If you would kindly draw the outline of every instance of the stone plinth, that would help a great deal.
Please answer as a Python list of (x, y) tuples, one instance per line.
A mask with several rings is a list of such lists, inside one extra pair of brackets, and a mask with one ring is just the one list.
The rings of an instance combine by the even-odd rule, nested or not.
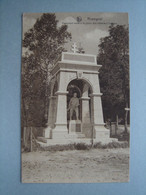
[(56, 126), (53, 130), (52, 128), (52, 139), (62, 139), (67, 138), (68, 134), (67, 124), (62, 124), (64, 123), (60, 124), (56, 124)]
[(105, 124), (94, 124), (95, 132), (95, 138), (96, 136), (95, 140), (98, 142), (102, 141), (103, 140), (110, 140), (110, 130), (105, 128), (104, 125)]
[(43, 130), (43, 137), (46, 138), (51, 138), (52, 137), (51, 134), (52, 130), (51, 132), (51, 127), (47, 127), (47, 128)]
[(74, 133), (82, 132), (82, 125), (80, 120), (70, 120), (69, 125), (69, 133), (71, 133), (76, 132)]

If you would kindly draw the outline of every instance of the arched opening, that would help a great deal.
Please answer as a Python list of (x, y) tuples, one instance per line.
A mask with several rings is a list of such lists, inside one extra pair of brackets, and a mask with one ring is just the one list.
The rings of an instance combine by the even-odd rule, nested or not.
[[(92, 94), (93, 93), (91, 85), (86, 81), (82, 79), (75, 79), (71, 81), (70, 82), (67, 87), (68, 94), (67, 97), (67, 110), (68, 108), (67, 115), (67, 126), (70, 133), (73, 130), (70, 130), (71, 126), (70, 123), (75, 124), (79, 124), (75, 126), (73, 131), (77, 132), (81, 132), (87, 135), (85, 136), (87, 137), (91, 137), (91, 132), (92, 124), (91, 124), (93, 113), (91, 112), (93, 112), (91, 104), (92, 100), (91, 102), (90, 94)], [(76, 92), (79, 103), (78, 107), (76, 109), (78, 109), (78, 118), (77, 118), (76, 114), (77, 115), (76, 111), (77, 110), (73, 109), (73, 113), (71, 116), (70, 102), (74, 95)], [(86, 127), (88, 128), (85, 128)]]
[[(79, 107), (78, 105), (79, 112), (78, 110), (79, 114), (79, 119), (81, 119), (81, 103), (80, 99), (82, 95), (82, 93), (80, 89), (77, 85), (73, 84), (69, 84), (71, 85), (68, 85), (67, 92), (68, 90), (67, 101), (67, 108), (69, 108), (69, 104), (71, 100), (71, 99), (74, 95), (74, 93), (77, 93), (77, 97), (79, 100)], [(74, 110), (72, 117), (73, 120), (76, 120), (76, 118), (77, 120), (76, 115)], [(70, 120), (70, 110), (68, 110), (67, 115), (67, 120)]]

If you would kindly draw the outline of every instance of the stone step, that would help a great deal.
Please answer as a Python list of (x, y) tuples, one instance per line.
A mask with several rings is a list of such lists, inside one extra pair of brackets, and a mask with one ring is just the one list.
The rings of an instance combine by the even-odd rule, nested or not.
[(37, 137), (37, 140), (40, 142), (47, 143), (47, 139), (44, 137)]
[[(91, 144), (92, 141), (91, 138), (76, 138), (60, 139), (52, 139), (41, 137), (37, 137), (37, 143), (43, 147), (51, 146), (52, 144), (52, 146), (55, 145), (64, 145), (69, 144), (80, 143)], [(94, 144), (97, 143), (101, 142), (103, 144), (107, 144), (114, 141), (114, 142), (118, 142), (118, 139), (108, 138), (110, 139), (94, 139), (93, 142)]]
[[(80, 139), (84, 139), (85, 137), (85, 135), (81, 133), (71, 133), (67, 135), (65, 139), (66, 141), (68, 140), (71, 141), (69, 140)], [(63, 140), (64, 139), (50, 139), (43, 137), (39, 137), (41, 136), (37, 137), (37, 140), (40, 142), (46, 143), (50, 140), (52, 142), (56, 142), (56, 140), (59, 144), (61, 142), (62, 144)]]
[[(91, 144), (91, 139), (85, 138), (86, 139), (81, 138), (80, 140), (80, 138), (68, 139), (54, 139), (56, 140), (46, 138), (46, 142), (43, 142), (37, 139), (37, 142), (40, 146), (44, 147), (56, 145), (65, 145), (69, 144), (80, 143)], [(42, 138), (41, 140), (43, 140)]]
[(85, 138), (85, 135), (81, 133), (78, 133), (77, 136), (79, 138)]
[(85, 135), (81, 133), (70, 133), (69, 135), (68, 133), (68, 138), (85, 138)]

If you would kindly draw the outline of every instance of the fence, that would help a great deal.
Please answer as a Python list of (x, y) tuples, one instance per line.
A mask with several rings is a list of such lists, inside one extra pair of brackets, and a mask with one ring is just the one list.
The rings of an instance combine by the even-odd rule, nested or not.
[(25, 150), (29, 151), (33, 151), (33, 146), (36, 141), (36, 137), (41, 135), (43, 133), (43, 129), (45, 128), (42, 127), (23, 127), (23, 133), (22, 144), (22, 148)]

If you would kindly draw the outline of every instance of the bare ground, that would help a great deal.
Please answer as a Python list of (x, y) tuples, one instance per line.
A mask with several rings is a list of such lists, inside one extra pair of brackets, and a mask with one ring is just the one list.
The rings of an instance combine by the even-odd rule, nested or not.
[(129, 148), (120, 148), (116, 149), (99, 149), (83, 150), (63, 151), (53, 152), (45, 151), (41, 151), (26, 153), (22, 153), (22, 182), (25, 183), (82, 183), (105, 182), (128, 182), (129, 178)]

